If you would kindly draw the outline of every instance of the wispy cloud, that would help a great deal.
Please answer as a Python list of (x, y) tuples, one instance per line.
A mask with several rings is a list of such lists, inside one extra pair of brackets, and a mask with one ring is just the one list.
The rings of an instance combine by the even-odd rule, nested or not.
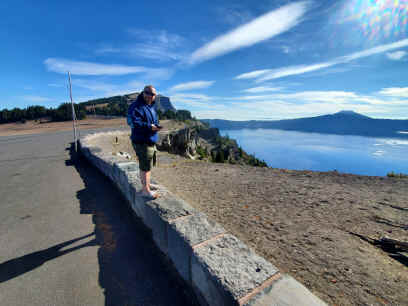
[[(358, 105), (367, 105), (376, 106), (383, 105), (394, 106), (398, 105), (400, 106), (406, 104), (406, 101), (385, 99), (376, 94), (368, 95), (362, 95), (354, 92), (342, 91), (301, 91), (303, 92), (269, 94), (259, 95), (253, 95), (234, 97), (227, 98), (227, 100), (234, 101), (268, 101), (273, 104), (276, 101), (280, 101), (291, 102), (294, 106), (297, 104), (305, 104), (324, 103), (342, 105), (346, 107), (347, 104)], [(393, 97), (404, 97), (400, 94), (399, 96), (395, 95)]]
[(204, 109), (208, 108), (217, 107), (217, 104), (211, 103), (214, 102), (214, 98), (204, 94), (184, 93), (180, 93), (178, 94), (170, 95), (170, 98), (172, 102), (176, 107), (177, 108), (182, 108), (186, 107), (189, 109), (193, 107), (194, 108), (199, 108)]
[(46, 102), (54, 101), (50, 98), (41, 96), (31, 95), (23, 95), (25, 96), (20, 96), (20, 98), (27, 102), (37, 103)]
[(55, 83), (49, 83), (48, 86), (53, 87), (64, 87), (64, 85)]
[(241, 26), (226, 34), (220, 36), (193, 52), (187, 62), (193, 64), (207, 60), (230, 52), (241, 48), (250, 46), (273, 37), (289, 30), (301, 22), (303, 16), (310, 6), (310, 1), (303, 1), (287, 5), (263, 15), (248, 23)]
[(398, 51), (391, 53), (387, 53), (386, 55), (389, 59), (397, 61), (397, 60), (401, 60), (407, 53), (406, 51)]
[(190, 94), (186, 93), (170, 95), (171, 101), (175, 103), (176, 108), (185, 108), (191, 110), (193, 115), (199, 118), (213, 118), (233, 120), (246, 120), (285, 119), (307, 117), (333, 113), (347, 109), (351, 109), (358, 112), (376, 118), (401, 118), (401, 115), (408, 114), (408, 104), (405, 98), (388, 96), (386, 97), (380, 95), (376, 92), (369, 95), (346, 91), (305, 91), (301, 92), (275, 93), (259, 95), (252, 95), (232, 97), (219, 97), (202, 94)]
[(379, 93), (382, 95), (394, 97), (399, 97), (408, 98), (408, 87), (400, 88), (396, 87), (398, 88), (386, 88), (382, 89)]
[(100, 92), (100, 95), (105, 96), (111, 96), (122, 95), (131, 93), (142, 90), (144, 85), (143, 83), (137, 80), (130, 81), (123, 84), (114, 84), (96, 80), (90, 80), (73, 78), (72, 82), (74, 86), (84, 88), (93, 91)]
[(78, 79), (74, 78), (72, 81), (73, 85), (76, 86), (94, 91), (103, 91), (107, 92), (116, 90), (117, 86), (116, 85), (104, 82), (92, 80)]
[(195, 81), (193, 82), (181, 83), (170, 88), (169, 91), (186, 91), (190, 90), (207, 88), (213, 85), (215, 81)]
[(283, 46), (281, 47), (282, 51), (286, 54), (289, 54), (291, 52), (291, 48), (288, 46)]
[(100, 54), (104, 54), (119, 53), (123, 51), (119, 48), (115, 48), (109, 45), (105, 45), (95, 50), (95, 53)]
[(240, 3), (228, 3), (228, 6), (224, 7), (217, 7), (216, 10), (218, 14), (220, 17), (220, 21), (230, 25), (236, 26), (244, 24), (250, 22), (254, 17), (252, 13), (248, 10), (245, 7), (245, 6)]
[(272, 70), (270, 69), (266, 69), (262, 70), (258, 70), (246, 73), (241, 74), (236, 77), (236, 79), (248, 79), (257, 78), (261, 76), (266, 74)]
[(271, 69), (259, 70), (246, 73), (237, 76), (236, 79), (250, 79), (255, 78), (257, 79), (257, 83), (280, 78), (288, 76), (297, 75), (319, 70), (330, 67), (340, 64), (348, 63), (355, 60), (362, 58), (368, 57), (373, 55), (380, 54), (397, 49), (408, 46), (408, 39), (404, 39), (394, 43), (377, 46), (377, 47), (362, 51), (353, 53), (348, 55), (336, 58), (330, 61), (309, 65), (303, 65), (289, 66), (275, 69)]
[(243, 90), (241, 91), (243, 92), (252, 93), (269, 92), (279, 91), (283, 89), (282, 87), (273, 87), (259, 86), (261, 87), (256, 87)]
[(131, 28), (126, 31), (133, 36), (138, 42), (126, 46), (122, 48), (114, 48), (110, 46), (106, 48), (108, 52), (112, 49), (111, 53), (115, 53), (119, 52), (132, 57), (140, 57), (160, 61), (179, 60), (185, 56), (185, 48), (186, 40), (181, 36), (177, 34), (171, 34), (164, 30), (153, 30), (135, 29)]
[(123, 75), (130, 74), (145, 73), (150, 75), (163, 76), (168, 75), (169, 71), (166, 69), (160, 69), (148, 68), (140, 66), (113, 65), (71, 60), (58, 58), (47, 58), (44, 62), (48, 70), (53, 72), (65, 74), (69, 71), (74, 75)]

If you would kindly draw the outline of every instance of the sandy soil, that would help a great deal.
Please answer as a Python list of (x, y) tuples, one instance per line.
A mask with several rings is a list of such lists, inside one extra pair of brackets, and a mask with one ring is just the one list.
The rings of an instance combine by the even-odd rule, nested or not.
[[(282, 271), (291, 274), (330, 305), (408, 305), (408, 261), (403, 259), (396, 260), (383, 250), (363, 240), (354, 234), (379, 239), (383, 236), (408, 241), (408, 179), (361, 176), (332, 172), (292, 171), (287, 170), (212, 163), (189, 160), (160, 151), (158, 167), (153, 170), (152, 178), (224, 226), (227, 230), (249, 245), (259, 254), (272, 262)], [(110, 152), (124, 151), (134, 154), (125, 135), (117, 145), (112, 145), (113, 140), (106, 142), (103, 149)]]
[[(0, 124), (0, 136), (22, 135), (52, 132), (61, 131), (67, 131), (73, 129), (72, 121), (60, 122), (52, 122), (42, 123), (36, 122), (34, 120), (23, 123), (14, 123)], [(94, 129), (108, 127), (121, 127), (126, 126), (126, 118), (104, 119), (96, 119), (89, 118), (82, 120), (78, 121), (78, 129)]]

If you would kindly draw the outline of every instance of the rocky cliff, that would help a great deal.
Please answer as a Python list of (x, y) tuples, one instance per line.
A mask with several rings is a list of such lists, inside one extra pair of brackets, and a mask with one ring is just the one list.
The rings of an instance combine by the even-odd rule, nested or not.
[(203, 125), (196, 125), (181, 129), (160, 134), (160, 139), (157, 145), (158, 150), (181, 155), (191, 159), (199, 159), (222, 163), (227, 162), (233, 164), (247, 164), (257, 166), (266, 166), (266, 163), (257, 159), (253, 156), (246, 153), (238, 145), (236, 141), (227, 137), (222, 137), (217, 128), (209, 128)]
[[(163, 113), (168, 110), (175, 111), (177, 111), (176, 110), (173, 105), (172, 105), (169, 97), (163, 96), (159, 94), (160, 95), (157, 95), (155, 102), (155, 109), (158, 110), (162, 111)], [(134, 101), (138, 98), (136, 97), (140, 94), (137, 92), (135, 93), (129, 94), (124, 96), (126, 100), (129, 105)]]

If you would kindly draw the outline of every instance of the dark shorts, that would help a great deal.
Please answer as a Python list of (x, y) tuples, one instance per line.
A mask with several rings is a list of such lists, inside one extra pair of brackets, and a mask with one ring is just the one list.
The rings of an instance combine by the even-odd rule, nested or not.
[(152, 167), (157, 165), (156, 164), (156, 146), (154, 145), (142, 144), (136, 144), (132, 142), (132, 145), (139, 160), (139, 169), (146, 172), (151, 171)]

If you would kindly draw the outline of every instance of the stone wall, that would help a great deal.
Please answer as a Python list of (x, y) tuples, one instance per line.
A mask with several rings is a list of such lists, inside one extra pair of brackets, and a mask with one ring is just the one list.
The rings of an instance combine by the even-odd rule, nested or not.
[(150, 200), (140, 196), (138, 192), (141, 188), (138, 163), (104, 152), (99, 147), (91, 147), (96, 138), (109, 136), (113, 133), (97, 133), (82, 137), (80, 141), (80, 148), (82, 155), (112, 181), (123, 194), (136, 214), (151, 231), (153, 239), (159, 249), (168, 257), (180, 276), (195, 294), (200, 305), (303, 305), (311, 306), (325, 304), (289, 275), (281, 273), (274, 265), (256, 254), (240, 240), (228, 233), (219, 225), (189, 205), (166, 190), (163, 186), (159, 186), (162, 191), (160, 199)]

